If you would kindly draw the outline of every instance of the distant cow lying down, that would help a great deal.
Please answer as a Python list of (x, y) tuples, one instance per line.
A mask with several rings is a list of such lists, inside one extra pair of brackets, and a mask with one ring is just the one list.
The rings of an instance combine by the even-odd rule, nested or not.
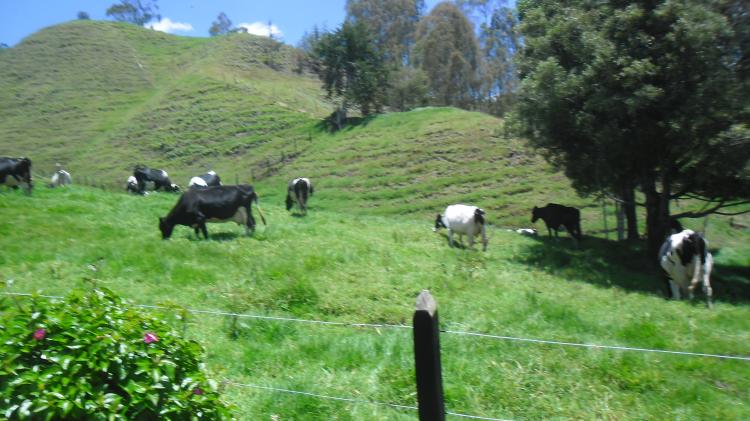
[(702, 235), (691, 230), (687, 229), (679, 233), (671, 235), (664, 242), (659, 253), (659, 262), (667, 277), (668, 286), (673, 299), (680, 300), (680, 292), (687, 292), (689, 297), (693, 299), (693, 292), (698, 283), (702, 283), (702, 288), (705, 293), (708, 307), (712, 307), (712, 289), (710, 285), (710, 275), (713, 265), (713, 259), (711, 254), (708, 250), (708, 243)]
[(483, 246), (483, 251), (486, 251), (488, 242), (486, 234), (484, 211), (478, 207), (460, 204), (455, 204), (447, 207), (443, 215), (438, 214), (435, 221), (434, 232), (441, 228), (448, 228), (449, 245), (453, 247), (453, 233), (458, 234), (460, 241), (465, 233), (468, 237), (469, 247), (473, 247), (474, 240), (474, 236), (481, 234)]
[(233, 221), (245, 227), (246, 235), (255, 228), (255, 221), (252, 215), (251, 205), (254, 201), (264, 226), (266, 222), (258, 203), (258, 197), (251, 185), (237, 185), (235, 186), (218, 186), (190, 189), (181, 195), (177, 203), (167, 216), (159, 219), (159, 226), (163, 239), (167, 239), (171, 237), (175, 225), (184, 225), (194, 228), (197, 237), (200, 231), (208, 239), (206, 222), (226, 222)]

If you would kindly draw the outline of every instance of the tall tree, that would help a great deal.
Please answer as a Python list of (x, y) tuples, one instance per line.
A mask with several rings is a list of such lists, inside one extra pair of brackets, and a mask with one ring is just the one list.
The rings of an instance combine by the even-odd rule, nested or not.
[(214, 21), (209, 29), (209, 33), (211, 36), (224, 35), (230, 33), (232, 29), (232, 22), (224, 12), (221, 12)]
[[(580, 192), (620, 192), (639, 187), (645, 197), (649, 253), (655, 256), (668, 228), (671, 216), (698, 217), (713, 213), (731, 213), (745, 210), (740, 206), (750, 202), (750, 109), (747, 105), (750, 89), (746, 26), (749, 12), (747, 2), (724, 0), (618, 0), (553, 2), (537, 0), (521, 0), (518, 5), (525, 45), (520, 59), (521, 87), (518, 106), (512, 118), (520, 132), (545, 151), (549, 160), (562, 167)], [(670, 216), (671, 201), (679, 198), (691, 198), (704, 204), (700, 207)]]
[(476, 26), (480, 49), (480, 66), (479, 70), (480, 96), (479, 108), (494, 115), (503, 115), (513, 104), (518, 84), (517, 72), (514, 63), (514, 57), (520, 46), (520, 36), (518, 28), (518, 20), (516, 11), (507, 6), (507, 0), (457, 0), (456, 4)]
[(397, 68), (410, 63), (410, 53), (415, 41), (416, 26), (423, 14), (425, 7), (424, 0), (346, 0), (347, 20), (366, 24), (372, 33), (373, 37), (379, 48), (384, 54), (386, 61)]
[(328, 94), (329, 98), (339, 98), (339, 108), (345, 112), (353, 105), (359, 107), (362, 114), (366, 116), (373, 112), (380, 112), (384, 103), (385, 91), (388, 85), (388, 73), (382, 53), (374, 42), (368, 29), (363, 23), (345, 22), (340, 28), (331, 33), (324, 34), (315, 46), (315, 53), (318, 64), (318, 73)]
[(120, 3), (112, 4), (106, 11), (106, 15), (111, 17), (117, 21), (130, 23), (135, 25), (142, 26), (154, 19), (159, 21), (161, 17), (158, 12), (159, 9), (156, 0), (121, 0)]
[(471, 24), (463, 13), (452, 3), (444, 2), (439, 4), (426, 16), (420, 22), (417, 29), (417, 39), (414, 51), (415, 64), (428, 75), (431, 100), (438, 105), (451, 105), (469, 109), (476, 99), (478, 86), (477, 71), (479, 67), (479, 47)]

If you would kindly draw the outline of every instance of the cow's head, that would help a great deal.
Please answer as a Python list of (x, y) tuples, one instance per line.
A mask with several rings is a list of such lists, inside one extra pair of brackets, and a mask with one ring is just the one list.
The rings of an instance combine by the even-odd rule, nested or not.
[(447, 228), (443, 221), (442, 215), (438, 213), (435, 220), (435, 226), (434, 224), (433, 232), (436, 232), (438, 229), (443, 228)]
[(539, 208), (535, 206), (532, 210), (532, 216), (531, 223), (535, 223), (540, 217), (539, 212)]
[(169, 223), (168, 222), (165, 218), (161, 217), (159, 217), (159, 228), (162, 234), (162, 238), (165, 239), (169, 239), (171, 236), (173, 231), (174, 225)]
[(482, 209), (478, 208), (475, 211), (474, 216), (474, 220), (475, 224), (479, 225), (483, 225), (485, 222), (485, 213)]
[(288, 193), (286, 199), (286, 210), (289, 211), (293, 206), (293, 200), (290, 193)]
[(176, 184), (172, 183), (170, 186), (170, 191), (173, 192), (180, 192), (181, 190), (180, 186)]
[(692, 233), (686, 237), (685, 237), (677, 252), (683, 266), (687, 266), (697, 255), (700, 259), (702, 264), (705, 264), (706, 254), (706, 242), (700, 233)]

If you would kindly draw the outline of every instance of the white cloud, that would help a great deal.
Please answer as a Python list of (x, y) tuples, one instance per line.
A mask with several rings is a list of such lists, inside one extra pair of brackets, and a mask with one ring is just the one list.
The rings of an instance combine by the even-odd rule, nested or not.
[(251, 23), (241, 23), (236, 26), (238, 27), (245, 28), (248, 33), (261, 36), (269, 36), (273, 35), (274, 37), (278, 38), (283, 36), (283, 34), (276, 25), (271, 24), (260, 22), (255, 22)]
[(150, 28), (158, 31), (170, 33), (179, 32), (189, 32), (194, 30), (193, 26), (189, 23), (173, 22), (170, 18), (164, 17), (159, 22), (150, 25)]

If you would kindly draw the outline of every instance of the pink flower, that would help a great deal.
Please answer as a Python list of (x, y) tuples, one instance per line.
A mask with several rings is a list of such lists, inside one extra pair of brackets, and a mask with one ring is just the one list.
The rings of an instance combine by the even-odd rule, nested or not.
[(194, 394), (197, 395), (202, 395), (203, 393), (202, 389), (198, 388), (195, 388), (193, 391)]
[(155, 342), (156, 342), (159, 340), (155, 333), (150, 332), (146, 332), (144, 336), (144, 342), (148, 344)]
[(39, 341), (45, 338), (46, 332), (46, 330), (44, 329), (38, 329), (34, 332), (33, 336), (34, 340)]

